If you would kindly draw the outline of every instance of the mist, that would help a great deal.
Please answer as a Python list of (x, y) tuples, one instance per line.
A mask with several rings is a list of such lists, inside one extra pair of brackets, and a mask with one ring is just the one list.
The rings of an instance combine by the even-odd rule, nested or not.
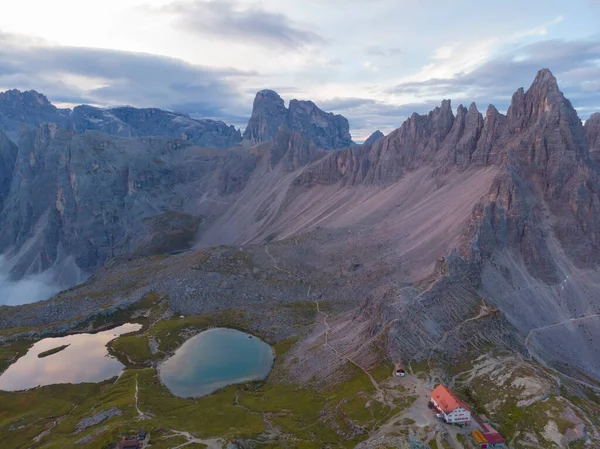
[(52, 297), (61, 291), (65, 290), (85, 281), (87, 277), (77, 266), (72, 257), (63, 258), (58, 262), (46, 271), (34, 274), (30, 274), (20, 279), (14, 279), (10, 274), (14, 265), (13, 261), (0, 254), (0, 305), (18, 305), (41, 301)]
[(48, 299), (62, 290), (58, 283), (50, 280), (47, 275), (43, 273), (27, 277), (17, 281), (10, 281), (7, 273), (0, 273), (0, 305), (18, 305), (30, 303)]

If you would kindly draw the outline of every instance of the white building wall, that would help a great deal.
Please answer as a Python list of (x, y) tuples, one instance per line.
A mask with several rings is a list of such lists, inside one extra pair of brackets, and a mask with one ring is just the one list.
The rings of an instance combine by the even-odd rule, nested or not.
[(469, 411), (461, 407), (459, 407), (452, 412), (446, 415), (446, 421), (453, 423), (462, 423), (470, 421), (471, 415)]

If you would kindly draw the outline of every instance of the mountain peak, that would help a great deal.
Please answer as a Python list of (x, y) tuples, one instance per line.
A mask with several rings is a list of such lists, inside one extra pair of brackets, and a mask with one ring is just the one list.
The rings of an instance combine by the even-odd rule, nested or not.
[(509, 121), (509, 125), (513, 132), (524, 129), (531, 124), (542, 120), (547, 121), (553, 116), (556, 120), (560, 117), (571, 117), (570, 120), (575, 121), (576, 113), (570, 102), (566, 100), (559, 88), (556, 79), (549, 69), (541, 69), (537, 74), (530, 87), (525, 92), (522, 87), (517, 90), (513, 96), (507, 115)]
[(20, 101), (24, 103), (29, 103), (34, 102), (42, 106), (46, 107), (50, 106), (53, 107), (52, 103), (48, 99), (45, 95), (34, 90), (21, 91), (17, 89), (11, 89), (0, 93), (0, 101), (9, 102)]
[(382, 138), (385, 137), (383, 133), (379, 130), (377, 130), (371, 134), (365, 141), (362, 145), (368, 146), (366, 145), (371, 145)]
[(286, 123), (288, 112), (283, 100), (276, 91), (265, 89), (257, 93), (254, 100), (252, 114), (243, 135), (244, 140), (254, 143), (262, 142), (270, 139), (276, 135), (280, 126)]
[(558, 83), (556, 78), (549, 69), (545, 68), (539, 70), (530, 88), (530, 89), (538, 87), (542, 87), (553, 90), (558, 90)]
[(328, 149), (344, 148), (352, 144), (348, 120), (343, 116), (325, 112), (318, 108), (312, 101), (290, 100), (289, 109), (285, 107), (284, 100), (273, 90), (266, 89), (257, 92), (253, 105), (253, 111), (243, 136), (244, 140), (253, 144), (267, 141), (276, 136), (281, 126), (284, 125), (293, 130), (302, 132), (321, 148)]

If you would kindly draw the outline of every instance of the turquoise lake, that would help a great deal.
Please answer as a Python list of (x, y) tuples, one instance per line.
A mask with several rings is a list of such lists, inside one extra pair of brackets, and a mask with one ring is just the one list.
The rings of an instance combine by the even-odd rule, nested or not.
[(270, 346), (258, 338), (236, 330), (223, 328), (215, 328), (201, 333), (191, 338), (182, 345), (173, 356), (164, 362), (159, 368), (160, 379), (174, 395), (181, 397), (197, 397), (206, 395), (228, 385), (263, 379), (267, 376), (272, 368), (274, 357), (273, 352)]

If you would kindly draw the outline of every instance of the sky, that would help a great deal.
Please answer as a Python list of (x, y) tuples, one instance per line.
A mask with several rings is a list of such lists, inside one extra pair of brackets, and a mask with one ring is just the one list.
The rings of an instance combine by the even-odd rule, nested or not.
[(426, 0), (105, 0), (93, 2), (77, 0), (20, 0), (3, 3), (0, 19), (0, 89), (36, 89), (61, 108), (77, 105), (158, 107), (201, 117), (219, 119), (243, 129), (250, 114), (255, 92), (265, 88), (276, 90), (284, 99), (312, 100), (324, 110), (342, 114), (349, 119), (353, 137), (358, 143), (378, 128), (386, 134), (397, 127), (413, 112), (425, 113), (448, 97), (454, 106), (475, 102), (483, 113), (491, 102), (504, 112), (515, 90), (529, 86), (540, 68), (549, 68), (583, 120), (600, 108), (600, 0), (505, 0), (501, 2)]

